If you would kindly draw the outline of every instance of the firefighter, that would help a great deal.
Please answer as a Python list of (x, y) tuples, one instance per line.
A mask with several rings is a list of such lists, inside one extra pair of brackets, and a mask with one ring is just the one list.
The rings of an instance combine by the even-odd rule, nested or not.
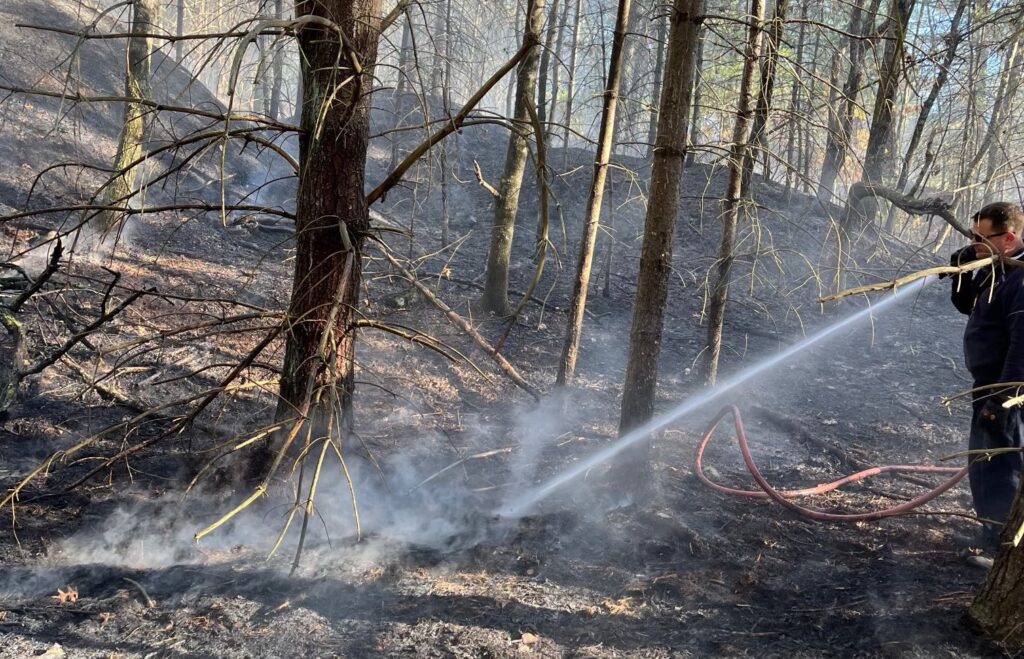
[[(993, 265), (952, 277), (952, 304), (962, 313), (969, 316), (964, 334), (964, 353), (966, 366), (974, 381), (974, 388), (984, 388), (973, 393), (973, 411), (969, 441), (970, 451), (1024, 447), (1024, 411), (1020, 406), (1004, 407), (1002, 403), (1019, 394), (1017, 386), (991, 387), (1000, 383), (1024, 383), (1024, 268), (996, 261)], [(969, 482), (976, 515), (986, 521), (975, 544), (987, 556), (993, 556), (999, 544), (999, 534), (1008, 517), (1017, 490), (1024, 461), (1020, 452), (970, 456)], [(1024, 257), (1024, 242), (1020, 236), (1024, 225), (1024, 214), (1018, 206), (1004, 201), (985, 206), (972, 216), (971, 244), (951, 255), (951, 264), (956, 266), (996, 254), (1018, 260)]]

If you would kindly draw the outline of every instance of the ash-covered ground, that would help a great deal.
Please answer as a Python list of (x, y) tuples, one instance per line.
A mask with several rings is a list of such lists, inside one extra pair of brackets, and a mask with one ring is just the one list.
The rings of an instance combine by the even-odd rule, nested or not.
[[(622, 508), (622, 495), (602, 483), (603, 464), (554, 493), (523, 519), (501, 519), (494, 511), (615, 441), (648, 172), (646, 162), (623, 157), (611, 176), (576, 387), (534, 403), (374, 251), (367, 250), (366, 316), (424, 331), (455, 347), (481, 370), (372, 329), (361, 332), (357, 351), (356, 432), (346, 455), (361, 526), (357, 537), (351, 490), (336, 461), (327, 467), (305, 549), (293, 576), (296, 526), (269, 561), (267, 557), (290, 510), (284, 487), (197, 544), (192, 536), (248, 494), (215, 471), (186, 497), (184, 487), (219, 444), (270, 422), (281, 346), (274, 343), (251, 387), (212, 407), (188, 430), (119, 461), (68, 492), (65, 488), (95, 467), (98, 458), (159, 436), (168, 419), (155, 417), (99, 439), (72, 459), (57, 462), (8, 509), (0, 539), (0, 657), (22, 657), (63, 650), (69, 657), (247, 656), (665, 656), (894, 657), (983, 656), (998, 650), (982, 645), (962, 624), (962, 613), (983, 576), (960, 558), (957, 536), (973, 534), (968, 495), (963, 484), (926, 508), (934, 513), (852, 525), (806, 523), (774, 505), (718, 496), (699, 483), (690, 468), (698, 438), (720, 404), (740, 405), (760, 467), (772, 482), (791, 487), (822, 483), (863, 464), (932, 463), (965, 447), (968, 405), (939, 401), (970, 386), (959, 355), (962, 326), (943, 281), (755, 378), (655, 437), (650, 497)], [(88, 320), (113, 270), (125, 286), (158, 288), (81, 346), (25, 386), (0, 428), (0, 482), (5, 490), (47, 456), (152, 407), (202, 391), (250, 348), (288, 300), (292, 246), (288, 234), (257, 219), (167, 214), (134, 217), (116, 253), (80, 254), (54, 281), (67, 305), (35, 299), (23, 314), (34, 358), (54, 350), (72, 331), (55, 310), (74, 306)], [(744, 219), (726, 330), (723, 379), (867, 305), (865, 298), (822, 309), (815, 300), (828, 286), (815, 277), (835, 209), (757, 180), (754, 208)], [(491, 182), (499, 179), (506, 135), (493, 125), (467, 127), (451, 142), (450, 247), (440, 245), (441, 194), (436, 159), (423, 164), (374, 211), (412, 235), (383, 234), (394, 252), (410, 258), (418, 275), (493, 341), (504, 322), (476, 311), (494, 201), (473, 179), (474, 160)], [(659, 412), (702, 390), (697, 364), (705, 334), (703, 311), (717, 246), (722, 168), (699, 162), (685, 174), (660, 375)], [(552, 389), (590, 173), (587, 151), (552, 149), (554, 207), (551, 261), (502, 352), (541, 391)], [(15, 95), (0, 105), (0, 153), (20, 161), (0, 178), (0, 211), (24, 209), (32, 176), (57, 160), (92, 157), (106, 163), (117, 145), (116, 120), (96, 121), (84, 107), (75, 125), (89, 126), (88, 145), (64, 132), (37, 151), (62, 106)], [(923, 490), (904, 478), (881, 478), (812, 501), (823, 509), (853, 511), (894, 505)], [(887, 236), (861, 266), (856, 279), (867, 282), (946, 260)], [(521, 200), (511, 288), (521, 293), (532, 276), (538, 190), (528, 182)], [(254, 149), (232, 152), (230, 194), (239, 196), (288, 172), (271, 154)], [(723, 431), (705, 457), (714, 477), (724, 483), (752, 486), (732, 439)], [(417, 130), (375, 138), (367, 165), (370, 185), (387, 173), (395, 135), (401, 154), (423, 137)], [(4, 248), (16, 256), (68, 217), (4, 224)], [(33, 208), (75, 198), (91, 181), (65, 171), (49, 178)], [(218, 169), (215, 157), (159, 193), (173, 199), (184, 189), (202, 199)], [(34, 3), (10, 2), (0, 9), (5, 47), (25, 37), (12, 27)], [(238, 317), (237, 333), (181, 329), (198, 318)], [(290, 208), (293, 183), (286, 179), (260, 191), (260, 202)], [(373, 132), (395, 126), (395, 106), (381, 93)], [(28, 80), (33, 61), (5, 57), (3, 75)], [(45, 267), (45, 244), (17, 261), (33, 274)], [(114, 76), (80, 81), (93, 94), (117, 87)], [(60, 1), (53, 1), (54, 20), (75, 18)], [(137, 341), (160, 333), (156, 349), (143, 350)], [(83, 276), (99, 280), (93, 288), (75, 285)], [(53, 58), (68, 44), (50, 43)]]

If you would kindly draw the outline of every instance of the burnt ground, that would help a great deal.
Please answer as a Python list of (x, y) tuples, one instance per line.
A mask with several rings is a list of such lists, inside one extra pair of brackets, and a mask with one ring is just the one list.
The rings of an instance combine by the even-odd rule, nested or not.
[[(267, 424), (273, 412), (273, 377), (282, 349), (276, 341), (245, 381), (252, 386), (213, 406), (195, 425), (65, 491), (103, 457), (161, 435), (162, 417), (97, 439), (73, 459), (58, 462), (25, 491), (0, 532), (0, 657), (63, 652), (72, 657), (255, 656), (590, 656), (969, 657), (999, 654), (964, 627), (963, 612), (983, 576), (961, 558), (959, 536), (973, 534), (969, 501), (964, 484), (926, 507), (932, 513), (850, 525), (809, 523), (771, 504), (724, 497), (705, 488), (692, 473), (693, 450), (709, 417), (725, 402), (741, 406), (760, 466), (771, 481), (791, 487), (828, 481), (860, 464), (932, 463), (963, 448), (968, 422), (967, 404), (941, 405), (940, 398), (968, 387), (958, 348), (963, 324), (939, 283), (785, 362), (672, 426), (653, 440), (648, 494), (632, 503), (602, 478), (603, 464), (558, 491), (521, 519), (500, 519), (494, 510), (614, 442), (647, 173), (644, 162), (623, 156), (613, 177), (576, 387), (563, 399), (533, 403), (382, 261), (374, 248), (367, 249), (365, 311), (369, 317), (426, 331), (460, 350), (486, 374), (386, 334), (366, 330), (359, 336), (356, 437), (346, 453), (360, 512), (361, 536), (357, 539), (348, 488), (336, 463), (330, 463), (299, 568), (289, 575), (298, 537), (294, 527), (275, 556), (266, 559), (288, 512), (285, 487), (196, 545), (191, 536), (249, 493), (231, 485), (231, 460), (185, 498), (182, 488), (218, 445)], [(135, 218), (116, 254), (80, 254), (22, 314), (34, 359), (49, 352), (95, 313), (104, 287), (80, 279), (120, 273), (126, 287), (155, 287), (166, 296), (147, 296), (41, 376), (29, 380), (0, 428), (0, 482), (5, 490), (48, 455), (138, 413), (214, 385), (286, 305), (293, 251), (287, 235), (242, 218), (225, 226), (215, 217), (161, 215)], [(824, 286), (815, 277), (832, 210), (763, 182), (756, 189), (757, 209), (744, 221), (723, 359), (724, 378), (864, 306), (865, 299), (823, 309), (814, 300)], [(492, 201), (473, 181), (473, 159), (491, 181), (498, 179), (505, 136), (494, 126), (473, 126), (458, 137), (449, 215), (456, 246), (439, 251), (440, 196), (435, 163), (420, 168), (377, 209), (391, 224), (411, 230), (413, 262), (420, 276), (494, 340), (503, 322), (476, 311)], [(714, 263), (721, 170), (701, 163), (686, 172), (657, 402), (661, 413), (701, 390), (698, 369), (707, 274)], [(528, 304), (503, 352), (535, 386), (548, 392), (553, 384), (589, 172), (586, 152), (555, 150), (553, 258), (535, 295), (546, 304)], [(822, 509), (856, 511), (894, 505), (921, 491), (921, 484), (883, 476), (813, 501)], [(888, 236), (857, 269), (861, 282), (942, 260)], [(529, 184), (523, 194), (511, 287), (522, 292), (531, 276), (537, 191)], [(713, 477), (724, 483), (751, 485), (734, 444), (723, 430), (705, 458)], [(22, 154), (44, 106), (7, 106), (0, 142)], [(239, 320), (231, 331), (183, 330), (194, 319), (239, 315), (240, 307), (212, 299), (239, 300), (267, 311), (268, 317)], [(35, 223), (2, 234), (9, 254), (18, 254), (47, 229)], [(18, 209), (30, 179), (7, 172), (0, 203)], [(386, 172), (392, 144), (376, 138), (367, 168), (371, 183)], [(57, 177), (45, 188), (55, 201), (83, 186)], [(238, 158), (239, 180), (260, 162), (262, 178), (278, 174), (274, 164)], [(112, 153), (113, 123), (91, 139), (99, 154)], [(390, 107), (375, 114), (375, 132), (395, 124)], [(43, 247), (18, 261), (38, 273)], [(385, 234), (395, 252), (409, 254), (407, 238)], [(152, 350), (131, 342), (160, 332)], [(49, 150), (23, 168), (39, 172)], [(408, 131), (398, 149), (409, 149), (418, 136)], [(289, 204), (287, 183), (272, 201)]]

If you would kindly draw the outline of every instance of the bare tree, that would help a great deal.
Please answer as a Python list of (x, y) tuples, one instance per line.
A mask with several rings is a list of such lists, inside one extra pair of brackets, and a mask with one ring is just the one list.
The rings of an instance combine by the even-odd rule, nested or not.
[[(138, 167), (134, 165), (143, 153), (148, 109), (140, 101), (151, 99), (150, 78), (152, 50), (151, 34), (159, 29), (159, 3), (155, 0), (134, 0), (130, 31), (132, 35), (128, 41), (125, 77), (125, 96), (128, 100), (125, 104), (124, 118), (112, 171), (121, 172), (111, 180), (104, 193), (104, 206), (123, 206), (133, 194)], [(97, 215), (91, 224), (104, 233), (115, 228), (122, 216), (117, 211), (108, 211)]]
[(599, 222), (609, 162), (614, 146), (614, 130), (627, 25), (631, 9), (631, 0), (619, 0), (609, 63), (593, 177), (585, 215), (572, 297), (570, 303), (566, 334), (557, 377), (557, 385), (565, 385), (573, 381), (578, 353)]
[[(297, 200), (295, 270), (277, 414), (278, 421), (294, 419), (277, 438), (271, 454), (264, 452), (255, 459), (254, 472), (264, 476), (259, 487), (265, 489), (296, 437), (304, 436), (306, 442), (325, 435), (339, 437), (351, 422), (356, 317), (362, 273), (362, 247), (369, 225), (368, 204), (364, 189), (364, 169), (369, 137), (369, 95), (377, 49), (380, 0), (324, 0), (297, 5), (298, 19), (305, 22), (298, 36), (304, 66), (304, 93), (300, 143), (302, 169)], [(307, 422), (309, 432), (299, 434)]]
[[(487, 263), (485, 289), (481, 300), (483, 309), (506, 316), (510, 310), (508, 299), (508, 281), (513, 237), (520, 194), (528, 156), (528, 144), (527, 137), (530, 131), (530, 109), (536, 106), (536, 92), (539, 58), (536, 47), (532, 47), (517, 69), (515, 110), (503, 173), (496, 202), (490, 249)], [(529, 0), (525, 19), (524, 44), (530, 42), (538, 43), (544, 15), (544, 0)]]
[(718, 270), (709, 305), (705, 369), (706, 380), (710, 386), (716, 383), (724, 324), (725, 310), (728, 294), (737, 228), (742, 197), (742, 182), (752, 164), (752, 160), (749, 156), (749, 134), (752, 110), (751, 106), (754, 75), (760, 55), (763, 29), (761, 24), (764, 18), (764, 5), (762, 0), (751, 0), (749, 16), (751, 24), (749, 30), (733, 135), (731, 152), (728, 164), (728, 180), (725, 198), (722, 207), (722, 235), (717, 264)]
[(658, 364), (672, 255), (673, 233), (678, 210), (680, 180), (688, 142), (689, 115), (692, 103), (693, 81), (697, 66), (696, 53), (703, 8), (703, 0), (675, 0), (672, 7), (666, 60), (651, 181), (633, 315), (619, 426), (620, 434), (624, 434), (648, 420), (653, 413)]

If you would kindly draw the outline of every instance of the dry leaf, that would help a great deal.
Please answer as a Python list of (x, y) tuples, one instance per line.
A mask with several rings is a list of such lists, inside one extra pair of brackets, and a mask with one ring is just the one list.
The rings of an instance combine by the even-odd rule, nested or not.
[(617, 600), (606, 599), (602, 601), (602, 604), (611, 615), (630, 615), (633, 613), (632, 609), (633, 599), (630, 597), (624, 597)]
[(64, 591), (58, 588), (57, 595), (51, 597), (61, 603), (74, 603), (78, 601), (79, 593), (75, 587), (69, 585)]
[(67, 655), (63, 648), (59, 643), (53, 643), (43, 654), (38, 656), (43, 659), (61, 659)]
[(527, 632), (521, 634), (520, 640), (523, 644), (528, 645), (537, 643), (540, 641), (540, 637), (534, 634)]

